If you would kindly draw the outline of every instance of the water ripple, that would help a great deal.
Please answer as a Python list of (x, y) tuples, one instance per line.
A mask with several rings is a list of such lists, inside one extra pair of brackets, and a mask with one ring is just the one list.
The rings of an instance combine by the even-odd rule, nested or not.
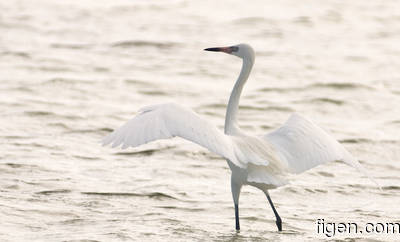
[(177, 46), (178, 44), (179, 43), (169, 42), (157, 42), (153, 41), (137, 40), (125, 40), (127, 41), (122, 41), (116, 42), (111, 44), (112, 47), (128, 48), (141, 47), (153, 47), (161, 49), (166, 49)]
[(147, 197), (160, 200), (161, 199), (168, 199), (179, 200), (179, 199), (165, 193), (158, 192), (146, 193), (134, 193), (116, 192), (80, 192), (85, 195), (105, 196), (112, 197), (110, 196), (129, 197)]
[(36, 193), (36, 194), (43, 195), (48, 195), (64, 193), (71, 193), (72, 191), (68, 189), (57, 189), (55, 190), (48, 190), (37, 192)]

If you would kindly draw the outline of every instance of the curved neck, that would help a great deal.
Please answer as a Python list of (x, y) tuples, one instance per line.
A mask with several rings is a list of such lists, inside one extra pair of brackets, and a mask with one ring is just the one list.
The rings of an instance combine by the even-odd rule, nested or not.
[(238, 78), (234, 86), (230, 96), (227, 108), (225, 122), (225, 134), (234, 134), (241, 133), (237, 124), (237, 115), (240, 96), (244, 85), (248, 78), (254, 63), (254, 59), (244, 58), (243, 61), (241, 70)]

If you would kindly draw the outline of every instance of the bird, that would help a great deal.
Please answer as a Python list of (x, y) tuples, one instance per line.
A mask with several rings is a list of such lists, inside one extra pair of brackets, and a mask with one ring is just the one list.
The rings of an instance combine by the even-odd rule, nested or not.
[(155, 140), (179, 137), (195, 143), (222, 157), (226, 160), (231, 171), (231, 190), (235, 212), (235, 230), (240, 232), (239, 211), (239, 199), (242, 186), (249, 185), (257, 188), (264, 193), (275, 216), (278, 231), (282, 231), (282, 220), (272, 201), (269, 191), (288, 184), (288, 174), (298, 174), (306, 171), (318, 165), (333, 161), (342, 161), (354, 167), (372, 179), (360, 163), (336, 140), (329, 134), (310, 120), (297, 113), (293, 113), (285, 123), (270, 133), (258, 135), (249, 135), (240, 128), (238, 121), (239, 100), (244, 86), (249, 76), (255, 61), (255, 52), (249, 44), (239, 44), (234, 46), (206, 48), (205, 51), (220, 52), (238, 57), (243, 60), (241, 70), (230, 95), (225, 116), (224, 132), (190, 109), (175, 103), (169, 103), (146, 106), (139, 110), (137, 115), (123, 125), (104, 137), (102, 141), (103, 145), (111, 144), (113, 148), (122, 145), (122, 150), (131, 147), (136, 147)]

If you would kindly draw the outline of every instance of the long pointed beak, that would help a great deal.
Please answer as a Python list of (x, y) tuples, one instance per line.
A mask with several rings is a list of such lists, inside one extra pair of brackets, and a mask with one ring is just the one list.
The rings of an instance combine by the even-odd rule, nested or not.
[(229, 54), (233, 52), (233, 48), (231, 47), (215, 47), (211, 48), (207, 48), (203, 50), (207, 51), (220, 52), (224, 52)]
[(207, 48), (203, 50), (208, 51), (212, 51), (217, 52), (221, 51), (221, 48), (219, 47), (214, 47), (212, 48)]

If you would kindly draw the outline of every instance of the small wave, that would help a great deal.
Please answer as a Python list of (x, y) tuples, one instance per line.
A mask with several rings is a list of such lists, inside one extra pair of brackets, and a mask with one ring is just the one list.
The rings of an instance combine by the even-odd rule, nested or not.
[(103, 66), (93, 66), (92, 69), (93, 71), (98, 72), (109, 72), (110, 70), (111, 69)]
[(204, 115), (217, 117), (224, 118), (225, 116), (226, 115), (222, 112), (218, 112), (206, 111), (202, 111), (204, 112), (199, 112), (199, 114)]
[(0, 52), (0, 56), (14, 56), (23, 58), (30, 59), (31, 57), (28, 53), (19, 51), (2, 51), (4, 52)]
[(60, 193), (71, 193), (72, 191), (68, 189), (57, 189), (55, 190), (48, 190), (37, 192), (36, 193), (36, 194), (43, 195), (59, 194)]
[(141, 91), (137, 91), (141, 94), (152, 96), (167, 96), (168, 94), (168, 93), (158, 90), (139, 90)]
[(178, 200), (178, 199), (170, 195), (164, 193), (158, 192), (152, 192), (154, 193), (142, 194), (142, 196), (150, 197), (148, 198), (154, 198), (158, 199), (165, 198), (171, 199)]
[(393, 120), (388, 123), (392, 124), (400, 124), (400, 120)]
[(154, 83), (150, 81), (146, 81), (133, 79), (127, 79), (123, 81), (128, 84), (135, 84), (133, 85), (138, 86), (145, 87), (154, 86)]
[[(263, 236), (256, 236), (252, 234), (251, 236), (247, 236), (241, 235), (237, 232), (233, 233), (225, 235), (218, 235), (217, 237), (217, 241), (266, 241), (266, 239), (265, 235)], [(274, 238), (269, 237), (268, 239), (271, 241), (278, 240), (280, 239), (272, 237)], [(278, 232), (280, 233), (280, 234), (286, 230)]]
[(310, 27), (313, 26), (313, 22), (311, 18), (307, 16), (300, 16), (295, 18), (294, 18), (293, 22), (297, 24)]
[(313, 103), (317, 102), (320, 103), (328, 103), (338, 105), (342, 105), (346, 102), (342, 100), (333, 99), (331, 98), (314, 98), (309, 100), (306, 102)]
[(50, 45), (52, 46), (50, 47), (54, 48), (71, 49), (87, 49), (91, 47), (91, 45), (87, 44), (79, 44), (63, 43), (55, 43)]
[(42, 66), (35, 67), (33, 68), (29, 66), (26, 67), (26, 69), (33, 69), (42, 71), (47, 72), (72, 72), (76, 71), (74, 69), (65, 67), (57, 66), (42, 65)]
[(263, 125), (258, 126), (264, 130), (269, 130), (275, 128), (275, 126), (262, 124)]
[(334, 177), (334, 175), (333, 174), (328, 172), (321, 171), (316, 173), (320, 174), (321, 176), (328, 177)]
[(128, 156), (150, 156), (155, 152), (160, 152), (162, 151), (171, 149), (175, 147), (170, 145), (169, 146), (165, 146), (154, 148), (143, 150), (136, 151), (130, 152), (118, 152), (114, 153), (115, 155)]
[(23, 164), (11, 163), (5, 163), (5, 165), (10, 167), (13, 168), (20, 168), (24, 165)]
[(367, 143), (384, 144), (396, 144), (400, 141), (396, 140), (373, 140), (365, 138), (354, 138), (352, 139), (343, 139), (339, 141), (342, 143)]
[(250, 106), (247, 105), (240, 105), (239, 109), (240, 108), (242, 110), (253, 110), (262, 111), (266, 111), (267, 109), (267, 107)]
[(269, 111), (275, 111), (290, 112), (294, 112), (294, 110), (292, 108), (283, 106), (270, 106), (266, 107), (266, 110)]
[(284, 34), (281, 29), (274, 27), (270, 29), (265, 29), (258, 34), (254, 35), (257, 37), (269, 38), (282, 39), (284, 36)]
[[(54, 117), (64, 118), (70, 120), (75, 120), (82, 119), (84, 118), (76, 115), (62, 114), (58, 114), (53, 112), (40, 110), (36, 110), (38, 111), (24, 111), (24, 114), (28, 116), (39, 117), (56, 116)], [(80, 130), (79, 132), (81, 132)], [(94, 130), (93, 132), (95, 132)]]
[(284, 88), (286, 87), (267, 87), (263, 88), (257, 90), (260, 92), (273, 92), (284, 93), (296, 91), (301, 91), (305, 89), (305, 87), (290, 87)]
[(72, 156), (77, 159), (88, 160), (100, 160), (100, 158), (98, 157), (85, 156), (77, 155)]
[(226, 109), (227, 105), (222, 103), (214, 103), (212, 104), (201, 105), (200, 107), (202, 109)]
[(17, 87), (11, 88), (8, 90), (13, 90), (15, 91), (29, 93), (33, 93), (34, 91), (35, 90), (31, 88), (26, 86), (19, 86)]
[(319, 189), (314, 189), (315, 192), (320, 193), (327, 193), (328, 191), (327, 190)]
[(260, 217), (254, 216), (241, 216), (241, 220), (242, 219), (250, 221), (257, 221), (264, 222), (268, 222), (271, 220)]
[(286, 186), (284, 188), (283, 186), (283, 190), (286, 192), (295, 194), (300, 192), (296, 189), (292, 187)]
[[(98, 129), (77, 129), (64, 132), (67, 133), (94, 133), (96, 134), (101, 133), (105, 133), (103, 132), (107, 133), (113, 131), (112, 129), (108, 128), (100, 128)], [(70, 116), (65, 116), (68, 117)]]
[(342, 14), (340, 12), (333, 10), (329, 10), (322, 16), (322, 20), (323, 19), (330, 22), (336, 22), (334, 23), (341, 22), (343, 19)]
[(267, 57), (276, 56), (277, 54), (277, 52), (273, 51), (257, 51), (257, 55), (260, 56), (269, 56)]
[(234, 24), (254, 24), (256, 23), (275, 22), (271, 19), (267, 19), (263, 17), (245, 17), (237, 19), (236, 19), (232, 21)]
[(343, 90), (346, 89), (364, 89), (373, 90), (374, 88), (367, 85), (362, 84), (358, 83), (344, 82), (331, 82), (327, 83), (317, 83), (307, 86), (310, 88), (327, 88)]
[(366, 143), (372, 143), (373, 141), (369, 139), (363, 138), (352, 138), (350, 139), (343, 139), (339, 141), (342, 143), (349, 143), (353, 144)]
[(113, 130), (113, 129), (106, 127), (104, 128), (97, 129), (99, 130), (97, 131), (106, 132), (112, 132)]
[(26, 111), (23, 113), (29, 116), (47, 116), (54, 115), (54, 113), (53, 112), (45, 111)]
[[(13, 190), (17, 190), (21, 187), (19, 185), (15, 184), (13, 185), (7, 185), (3, 187), (6, 189)], [(3, 171), (0, 169), (0, 170), (2, 173)]]
[(400, 190), (400, 186), (390, 185), (392, 186), (383, 186), (382, 189), (385, 190)]
[(28, 136), (14, 135), (11, 135), (7, 136), (2, 136), (2, 138), (7, 139), (13, 140), (16, 139), (29, 139), (32, 137)]
[(55, 122), (57, 123), (49, 123), (48, 125), (53, 127), (57, 127), (69, 130), (70, 128), (69, 126), (65, 124), (60, 122)]
[(351, 193), (351, 192), (344, 190), (346, 189), (340, 188), (342, 189), (338, 189), (334, 191), (334, 192), (344, 195), (350, 195)]
[[(262, 26), (262, 30), (259, 31), (255, 36), (259, 37), (268, 38), (275, 38), (280, 39), (284, 37), (284, 33), (282, 32), (281, 28), (278, 27), (276, 20), (270, 18), (258, 17), (246, 17), (242, 18), (239, 18), (232, 21), (232, 23), (236, 25), (251, 26), (253, 27), (257, 25)], [(265, 53), (259, 53), (257, 54), (264, 55), (265, 55)], [(270, 26), (266, 29), (265, 26)], [(269, 55), (268, 53), (267, 56)]]
[(205, 209), (201, 208), (189, 208), (185, 207), (169, 206), (155, 206), (158, 208), (170, 209), (174, 209), (174, 210), (176, 209), (185, 211), (194, 212), (205, 211)]
[(169, 42), (156, 42), (152, 41), (136, 40), (129, 40), (125, 41), (122, 41), (111, 44), (112, 47), (128, 48), (137, 47), (153, 47), (163, 49), (165, 49), (173, 47), (177, 45), (177, 43)]
[(147, 193), (130, 193), (120, 192), (122, 193), (116, 192), (81, 192), (82, 194), (87, 195), (107, 196), (112, 196), (131, 197), (147, 197), (151, 198), (160, 199), (166, 198), (168, 199), (179, 200), (179, 199), (167, 194), (159, 192)]
[(360, 184), (348, 184), (347, 186), (358, 189), (358, 190), (365, 189), (365, 186), (364, 186)]
[(26, 213), (34, 213), (46, 216), (54, 216), (58, 218), (63, 217), (78, 217), (79, 215), (72, 212), (67, 212), (59, 211), (51, 209), (32, 209), (29, 207), (27, 208), (22, 209), (17, 209), (15, 210), (20, 211)]
[[(15, 169), (23, 168), (27, 168), (33, 170), (39, 169), (39, 166), (30, 164), (13, 163), (12, 163), (8, 162), (10, 163), (6, 163), (0, 164), (0, 165), (4, 165)], [(44, 170), (43, 168), (42, 170)]]
[(181, 224), (182, 222), (182, 221), (178, 219), (168, 218), (164, 218), (160, 219), (165, 223), (168, 224)]
[(309, 188), (305, 188), (304, 190), (310, 193), (315, 193), (315, 191), (314, 190)]
[(281, 93), (294, 92), (305, 91), (315, 89), (319, 89), (323, 88), (332, 89), (347, 90), (362, 89), (373, 90), (374, 88), (370, 86), (364, 84), (347, 82), (329, 82), (327, 83), (315, 83), (310, 85), (295, 87), (266, 87), (258, 89), (258, 91), (263, 92), (276, 92)]
[(145, 150), (133, 152), (119, 152), (115, 153), (115, 155), (128, 156), (150, 156), (154, 154), (152, 153), (159, 151), (159, 149), (147, 149), (149, 150)]
[[(244, 105), (240, 105), (239, 108), (240, 110), (259, 111), (276, 111), (293, 112), (293, 109), (289, 107), (283, 106), (254, 106)], [(216, 103), (214, 104), (203, 105), (199, 108), (204, 109), (226, 109), (226, 104), (220, 104)]]
[(93, 82), (94, 81), (79, 79), (68, 78), (54, 77), (56, 78), (52, 78), (41, 83), (40, 85), (51, 84), (92, 84)]
[(294, 110), (289, 107), (279, 106), (268, 106), (262, 107), (256, 106), (240, 105), (240, 109), (243, 110), (249, 110), (266, 111), (272, 111), (270, 110), (278, 111), (282, 111), (291, 112)]
[[(88, 222), (84, 219), (78, 218), (74, 218), (76, 219), (69, 219), (62, 221), (62, 224), (69, 225), (74, 224), (79, 224)], [(96, 241), (94, 240), (84, 240), (87, 241)]]
[(365, 62), (369, 60), (367, 57), (363, 56), (346, 56), (345, 59), (348, 60), (355, 62)]

